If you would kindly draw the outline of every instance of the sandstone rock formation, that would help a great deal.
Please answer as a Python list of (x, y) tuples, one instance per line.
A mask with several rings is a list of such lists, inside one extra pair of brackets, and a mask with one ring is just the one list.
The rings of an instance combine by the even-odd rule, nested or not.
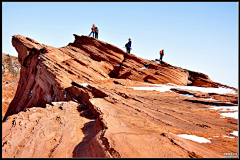
[(14, 97), (15, 93), (17, 89), (19, 79), (20, 75), (20, 70), (21, 66), (17, 59), (17, 57), (8, 55), (9, 54), (2, 53), (2, 120), (8, 108), (10, 103)]
[[(172, 88), (172, 92), (144, 91), (135, 90), (129, 87), (146, 86), (150, 83), (155, 84), (164, 84), (171, 83), (184, 86), (191, 85), (209, 87), (223, 87), (230, 88), (238, 92), (235, 88), (214, 82), (205, 74), (170, 65), (165, 62), (161, 65), (156, 61), (147, 60), (125, 52), (115, 46), (91, 37), (74, 35), (76, 40), (64, 47), (56, 48), (42, 44), (30, 38), (19, 35), (13, 36), (12, 43), (19, 55), (18, 59), (21, 66), (21, 75), (16, 94), (8, 109), (3, 121), (2, 150), (3, 157), (117, 157), (134, 157), (151, 158), (156, 157), (160, 158), (169, 157), (223, 157), (223, 153), (238, 152), (238, 137), (228, 138), (221, 136), (229, 135), (234, 131), (238, 130), (238, 120), (228, 117), (220, 118), (219, 111), (209, 109), (209, 105), (238, 105), (238, 94), (221, 94), (194, 92)], [(207, 138), (218, 136), (218, 138), (212, 138), (210, 143), (199, 143), (179, 137), (178, 134), (192, 134)], [(177, 93), (187, 93), (195, 97), (187, 97)], [(217, 101), (211, 101), (204, 99), (211, 97)]]

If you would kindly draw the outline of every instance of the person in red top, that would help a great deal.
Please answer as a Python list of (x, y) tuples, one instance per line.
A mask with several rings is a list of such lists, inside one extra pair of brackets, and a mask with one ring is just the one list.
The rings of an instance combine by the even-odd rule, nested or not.
[(93, 38), (95, 34), (95, 24), (92, 25), (94, 26), (90, 29), (92, 30), (90, 34), (89, 35), (90, 37), (93, 32)]
[(160, 62), (162, 62), (162, 60), (164, 53), (164, 49), (162, 50), (160, 50)]

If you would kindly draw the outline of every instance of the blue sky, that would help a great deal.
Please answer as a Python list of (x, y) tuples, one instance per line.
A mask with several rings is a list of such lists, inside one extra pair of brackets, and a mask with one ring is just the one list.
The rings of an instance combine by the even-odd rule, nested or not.
[(55, 47), (61, 47), (66, 46), (69, 42), (73, 42), (74, 38), (73, 34), (84, 35), (89, 35), (92, 24), (95, 24), (99, 29), (99, 39), (112, 44), (124, 50), (124, 46), (130, 37), (132, 40), (132, 53), (140, 57), (151, 60), (158, 59), (160, 50), (164, 48), (165, 54), (162, 60), (172, 65), (207, 74), (213, 81), (225, 84), (234, 87), (238, 89), (238, 2), (97, 2), (2, 2), (2, 52), (12, 55), (17, 56), (17, 52), (11, 43), (12, 36), (18, 34), (32, 38), (40, 43)]

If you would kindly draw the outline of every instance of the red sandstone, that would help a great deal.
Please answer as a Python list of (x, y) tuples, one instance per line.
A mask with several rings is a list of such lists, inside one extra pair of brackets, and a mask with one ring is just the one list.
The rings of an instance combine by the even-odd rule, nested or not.
[[(233, 105), (238, 105), (238, 95), (230, 94), (212, 94), (175, 89), (171, 92), (145, 91), (138, 91), (127, 87), (147, 86), (141, 82), (159, 84), (173, 83), (179, 85), (191, 85), (209, 87), (218, 87), (222, 86), (233, 89), (238, 92), (235, 88), (212, 81), (207, 75), (170, 65), (165, 62), (161, 65), (154, 61), (147, 60), (128, 53), (112, 45), (94, 38), (74, 34), (76, 40), (64, 47), (56, 48), (41, 44), (32, 39), (19, 35), (13, 36), (12, 42), (19, 54), (18, 59), (21, 65), (21, 75), (16, 94), (8, 109), (3, 122), (2, 139), (2, 157), (19, 157), (23, 158), (36, 157), (104, 157), (124, 158), (126, 157), (157, 158), (183, 157), (204, 158), (210, 157), (219, 158), (223, 157), (223, 153), (238, 152), (238, 137), (232, 138), (222, 137), (238, 130), (238, 120), (226, 117), (220, 118), (219, 111), (208, 109), (214, 103), (201, 97), (210, 97), (218, 100), (217, 105), (225, 105), (229, 102)], [(189, 134), (207, 138), (220, 137), (211, 139), (211, 143), (199, 143), (179, 137), (178, 134)], [(176, 93), (186, 93), (194, 95), (193, 99)], [(59, 105), (58, 101), (67, 101)], [(149, 69), (141, 69), (145, 65)]]

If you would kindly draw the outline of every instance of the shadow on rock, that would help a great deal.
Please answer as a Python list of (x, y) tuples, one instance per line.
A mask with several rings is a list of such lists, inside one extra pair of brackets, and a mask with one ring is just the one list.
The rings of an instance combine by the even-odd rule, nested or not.
[(99, 133), (102, 129), (102, 127), (99, 121), (91, 110), (88, 105), (86, 105), (80, 104), (77, 109), (81, 116), (91, 120), (90, 122), (85, 123), (83, 128), (81, 128), (84, 135), (84, 137), (80, 143), (74, 148), (72, 156), (73, 158), (96, 157), (106, 157), (106, 153), (104, 151), (102, 146), (100, 145), (101, 141), (97, 139)]

